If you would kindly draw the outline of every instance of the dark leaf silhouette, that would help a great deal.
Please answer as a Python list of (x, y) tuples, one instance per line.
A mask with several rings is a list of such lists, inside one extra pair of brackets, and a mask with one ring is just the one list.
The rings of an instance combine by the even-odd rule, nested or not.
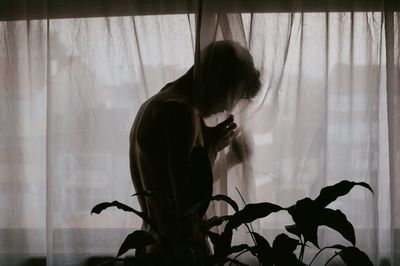
[[(340, 256), (348, 266), (363, 265), (369, 266), (373, 264), (366, 254), (354, 246), (356, 241), (354, 229), (352, 225), (341, 211), (324, 208), (337, 198), (346, 194), (356, 185), (364, 187), (372, 191), (369, 185), (363, 182), (343, 181), (337, 184), (322, 189), (319, 196), (314, 200), (307, 198), (297, 201), (295, 205), (288, 208), (283, 208), (277, 205), (267, 202), (252, 204), (247, 204), (241, 211), (233, 199), (224, 195), (209, 196), (207, 200), (203, 200), (196, 204), (189, 204), (185, 209), (189, 209), (182, 218), (199, 219), (193, 222), (198, 231), (208, 235), (214, 247), (214, 255), (204, 256), (204, 252), (197, 254), (194, 248), (201, 248), (197, 242), (190, 240), (184, 244), (187, 248), (183, 254), (179, 246), (178, 248), (180, 258), (187, 256), (183, 261), (190, 261), (201, 260), (201, 265), (223, 265), (227, 262), (238, 265), (245, 265), (235, 259), (245, 252), (250, 251), (263, 266), (306, 266), (302, 261), (304, 257), (304, 248), (309, 246), (305, 243), (309, 241), (318, 247), (317, 229), (321, 226), (326, 226), (335, 230), (353, 245), (349, 247), (338, 245), (325, 247), (318, 252), (311, 262), (325, 249), (331, 248), (340, 250), (327, 263), (336, 256)], [(295, 224), (284, 226), (288, 232), (297, 236), (301, 240), (304, 236), (304, 243), (285, 234), (281, 234), (276, 237), (271, 246), (264, 237), (248, 228), (255, 242), (255, 246), (250, 247), (246, 244), (232, 245), (233, 230), (244, 224), (247, 224), (281, 210), (287, 210), (292, 217)], [(150, 233), (139, 230), (129, 235), (122, 244), (117, 257), (132, 249), (140, 249), (152, 244), (156, 244), (156, 241)], [(227, 202), (235, 211), (234, 215), (215, 216), (207, 220), (200, 220), (202, 210), (205, 211), (209, 203), (214, 200)], [(92, 209), (92, 213), (101, 213), (105, 208), (116, 207), (125, 211), (132, 212), (139, 216), (158, 232), (152, 219), (143, 213), (117, 201), (100, 203)], [(143, 191), (133, 195), (143, 197), (152, 197), (170, 204), (171, 200), (155, 191)], [(224, 230), (220, 235), (209, 230), (213, 227), (221, 225), (226, 222)], [(168, 251), (166, 238), (158, 233), (163, 241), (161, 241), (161, 247)], [(198, 150), (193, 156), (199, 156), (206, 160), (202, 150)], [(146, 263), (151, 262), (144, 256), (139, 256), (140, 262)], [(171, 254), (163, 254), (159, 259), (171, 259)], [(299, 258), (294, 253), (298, 246), (301, 246)], [(157, 265), (166, 265), (164, 261), (153, 261)], [(199, 165), (193, 164), (193, 168), (200, 167), (198, 171), (203, 171)], [(167, 265), (174, 265), (174, 261), (172, 260)], [(231, 255), (236, 253), (236, 257), (232, 259)], [(201, 183), (195, 182), (194, 186)]]
[(218, 234), (210, 231), (209, 230), (208, 235), (210, 239), (210, 240), (214, 246), (218, 246), (219, 245), (221, 240), (221, 236)]
[(280, 211), (284, 209), (277, 205), (266, 202), (262, 203), (252, 204), (248, 204), (241, 210), (235, 213), (229, 220), (225, 226), (224, 232), (221, 235), (224, 246), (230, 245), (232, 238), (232, 230), (245, 223), (250, 223), (256, 219), (265, 217), (274, 212)]
[(278, 235), (273, 242), (273, 246), (274, 254), (280, 256), (286, 256), (292, 254), (295, 250), (299, 243), (299, 241), (295, 239), (291, 238), (285, 234), (281, 233), (283, 234)]
[(364, 187), (368, 189), (373, 193), (372, 189), (367, 183), (363, 182), (355, 182), (344, 180), (334, 185), (325, 187), (321, 190), (319, 195), (315, 200), (316, 204), (321, 208), (324, 208), (339, 197), (347, 194), (356, 185)]
[(272, 249), (272, 254), (274, 265), (281, 266), (289, 266), (302, 265), (297, 259), (295, 254), (293, 253), (296, 248), (299, 244), (299, 241), (295, 239), (291, 238), (285, 234), (281, 234), (277, 236), (273, 242)]
[(156, 243), (155, 239), (153, 238), (151, 234), (145, 231), (139, 230), (136, 231), (128, 235), (122, 244), (118, 252), (117, 257), (120, 256), (128, 251), (128, 250), (133, 249), (138, 249)]
[(250, 233), (254, 236), (256, 242), (256, 246), (255, 246), (250, 249), (253, 255), (255, 255), (262, 264), (264, 266), (272, 266), (273, 264), (273, 252), (271, 247), (269, 243), (264, 237), (257, 233), (253, 232)]
[(112, 201), (114, 202), (105, 202), (98, 204), (94, 206), (90, 214), (94, 213), (99, 214), (104, 210), (110, 207), (116, 207), (123, 210), (127, 212), (132, 212), (134, 213), (147, 223), (158, 233), (158, 229), (153, 220), (148, 216), (144, 213), (136, 210), (132, 208), (131, 207), (117, 201)]
[(285, 226), (285, 228), (288, 232), (293, 234), (299, 237), (301, 236), (301, 235), (297, 228), (296, 224), (292, 224), (294, 225), (289, 225)]
[(208, 235), (214, 247), (214, 254), (213, 258), (214, 262), (218, 262), (222, 263), (226, 262), (227, 256), (233, 253), (236, 253), (241, 252), (245, 250), (250, 250), (250, 248), (248, 245), (244, 244), (239, 245), (235, 246), (226, 245), (226, 244), (223, 239), (219, 234), (212, 232), (208, 232)]
[(339, 255), (344, 262), (349, 266), (372, 266), (373, 264), (369, 258), (364, 252), (359, 249), (355, 247), (345, 247), (339, 254)]
[(262, 202), (264, 203), (248, 204), (241, 210), (233, 215), (229, 220), (227, 226), (228, 227), (232, 229), (236, 228), (242, 224), (246, 223), (250, 223), (257, 219), (265, 217), (274, 212), (279, 212), (277, 211), (283, 210), (283, 208), (275, 204), (270, 203), (266, 202)]
[(214, 256), (213, 254), (210, 258), (210, 263), (211, 265), (215, 263), (224, 263), (226, 258), (225, 254), (228, 252), (226, 252), (227, 248), (225, 246), (224, 248), (223, 242), (220, 235), (216, 233), (209, 231), (208, 234), (210, 240), (213, 245), (214, 249)]
[(224, 216), (214, 216), (211, 218), (207, 220), (202, 220), (201, 223), (201, 227), (203, 231), (207, 231), (211, 229), (213, 227), (221, 225), (223, 222), (229, 220), (231, 217), (231, 215), (228, 215)]
[(227, 261), (231, 262), (229, 263), (234, 263), (234, 265), (244, 266), (248, 266), (248, 265), (241, 262), (237, 260), (233, 259), (227, 258), (226, 262)]
[(167, 207), (171, 207), (172, 208), (174, 206), (170, 196), (166, 195), (165, 196), (162, 192), (156, 191), (141, 191), (131, 195), (134, 196), (139, 196), (155, 198), (156, 199), (165, 206)]
[(228, 196), (220, 194), (218, 195), (212, 196), (209, 202), (214, 201), (223, 201), (229, 204), (235, 211), (235, 212), (239, 211), (239, 208), (237, 204), (233, 199)]
[(347, 219), (345, 215), (339, 210), (334, 210), (326, 208), (322, 210), (321, 211), (319, 217), (319, 225), (324, 225), (329, 227), (335, 230), (340, 233), (343, 237), (349, 241), (354, 245), (355, 245), (356, 241), (354, 229), (352, 225)]
[(258, 247), (264, 250), (268, 250), (272, 248), (271, 247), (269, 243), (264, 237), (259, 234), (255, 232), (251, 232), (251, 234), (255, 237), (256, 243)]
[(239, 211), (239, 208), (237, 204), (233, 199), (228, 196), (220, 194), (216, 195), (215, 195), (206, 200), (199, 203), (195, 205), (191, 208), (185, 213), (185, 216), (196, 211), (200, 208), (204, 207), (205, 205), (208, 206), (211, 201), (224, 201), (228, 203), (236, 212)]
[(289, 214), (291, 215), (295, 223), (296, 223), (297, 229), (304, 237), (305, 241), (309, 241), (319, 248), (318, 243), (317, 233), (318, 225), (318, 218), (320, 209), (316, 205), (314, 201), (309, 198), (304, 198), (304, 199), (297, 201), (295, 206), (291, 206), (288, 210)]
[(246, 244), (239, 244), (241, 245), (232, 246), (230, 249), (229, 254), (241, 252), (245, 250), (249, 250), (251, 248)]
[(227, 258), (227, 256), (229, 253), (230, 248), (230, 244), (227, 246), (220, 235), (216, 233), (210, 231), (209, 230), (208, 235), (214, 247), (214, 255), (212, 255), (210, 259), (212, 263), (222, 263), (226, 262)]
[(104, 202), (96, 205), (92, 208), (91, 213), (91, 214), (94, 213), (99, 214), (104, 210), (110, 207), (116, 207), (123, 210), (123, 211), (132, 212), (139, 212), (128, 206), (117, 201), (112, 201), (114, 202)]

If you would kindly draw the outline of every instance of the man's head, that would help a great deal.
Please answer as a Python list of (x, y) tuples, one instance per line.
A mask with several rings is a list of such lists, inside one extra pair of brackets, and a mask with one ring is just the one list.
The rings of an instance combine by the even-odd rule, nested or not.
[(196, 98), (198, 105), (203, 116), (209, 116), (216, 113), (232, 109), (240, 99), (245, 99), (250, 100), (256, 96), (261, 87), (260, 76), (259, 72), (255, 69), (253, 60), (248, 50), (241, 46), (237, 43), (232, 41), (218, 41), (209, 45), (202, 51), (200, 56), (199, 87), (200, 89)]

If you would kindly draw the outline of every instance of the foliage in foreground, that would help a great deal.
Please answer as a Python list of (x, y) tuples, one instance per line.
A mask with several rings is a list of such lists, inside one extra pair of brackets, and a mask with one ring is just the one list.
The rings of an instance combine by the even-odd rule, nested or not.
[[(245, 205), (244, 209), (239, 209), (238, 204), (232, 199), (225, 195), (216, 195), (195, 205), (183, 215), (189, 215), (197, 209), (209, 205), (210, 201), (221, 200), (226, 202), (234, 209), (234, 214), (220, 217), (216, 216), (201, 222), (201, 228), (209, 237), (214, 247), (214, 254), (205, 257), (195, 252), (195, 248), (190, 242), (184, 243), (188, 247), (186, 254), (179, 255), (187, 258), (185, 265), (222, 265), (228, 262), (238, 265), (245, 265), (238, 260), (238, 256), (249, 251), (264, 266), (281, 266), (312, 265), (316, 257), (325, 250), (332, 249), (336, 251), (332, 257), (327, 261), (326, 266), (334, 257), (339, 256), (347, 266), (373, 265), (367, 255), (356, 247), (356, 240), (354, 228), (341, 211), (328, 208), (326, 207), (339, 197), (347, 194), (355, 186), (361, 186), (373, 192), (370, 186), (364, 182), (353, 182), (344, 180), (336, 184), (323, 188), (316, 199), (305, 198), (298, 201), (294, 205), (285, 208), (272, 203), (266, 202)], [(128, 235), (122, 244), (117, 254), (117, 258), (132, 249), (141, 250), (150, 245), (159, 245), (166, 251), (158, 257), (145, 255), (136, 258), (136, 265), (177, 265), (177, 260), (172, 256), (171, 245), (156, 239), (163, 239), (154, 221), (145, 214), (117, 201), (99, 203), (92, 209), (92, 213), (98, 214), (110, 207), (116, 207), (124, 211), (133, 213), (137, 215), (153, 228), (158, 237), (156, 238), (148, 232), (139, 229)], [(285, 211), (289, 213), (295, 224), (285, 226), (286, 231), (292, 235), (290, 236), (284, 233), (278, 235), (271, 244), (261, 235), (251, 230), (248, 224), (258, 219), (263, 218), (280, 211)], [(319, 247), (317, 232), (320, 226), (326, 226), (336, 231), (352, 245), (346, 246), (338, 245)], [(251, 246), (244, 244), (232, 246), (232, 238), (234, 230), (245, 224), (255, 244)], [(310, 242), (319, 250), (311, 261), (307, 264), (303, 261), (305, 249), (309, 247)], [(224, 229), (220, 235), (211, 231), (212, 228), (225, 223)], [(155, 192), (140, 192), (140, 194), (149, 197), (155, 197), (162, 198)], [(299, 245), (300, 251), (296, 257), (295, 251)]]

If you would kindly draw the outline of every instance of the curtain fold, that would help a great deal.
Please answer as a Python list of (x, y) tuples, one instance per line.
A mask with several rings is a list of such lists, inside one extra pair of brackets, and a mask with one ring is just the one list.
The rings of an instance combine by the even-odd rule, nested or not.
[(400, 226), (400, 218), (399, 207), (400, 198), (397, 190), (400, 186), (400, 104), (399, 106), (400, 92), (399, 90), (400, 86), (400, 54), (399, 50), (400, 46), (400, 12), (385, 13), (386, 41), (387, 78), (387, 102), (388, 124), (389, 146), (390, 192), (389, 190), (391, 203), (390, 207), (391, 213), (391, 223), (392, 247), (395, 252), (393, 260), (395, 262), (400, 261), (399, 255), (397, 255), (399, 248), (400, 250), (398, 229)]
[[(358, 247), (367, 252), (375, 265), (400, 263), (399, 233), (400, 127), (399, 81), (400, 65), (399, 37), (400, 31), (398, 6), (390, 1), (380, 3), (351, 1), (353, 9), (345, 3), (327, 7), (316, 0), (316, 8), (287, 1), (267, 7), (252, 1), (215, 2), (204, 0), (140, 5), (134, 1), (126, 6), (99, 6), (95, 13), (73, 18), (48, 18), (57, 6), (54, 1), (42, 1), (39, 10), (26, 3), (14, 6), (25, 13), (17, 12), (12, 20), (0, 20), (0, 215), (0, 265), (21, 265), (46, 261), (47, 265), (90, 265), (96, 257), (113, 257), (126, 235), (141, 224), (140, 219), (118, 210), (108, 210), (99, 215), (90, 215), (91, 207), (100, 202), (117, 200), (139, 208), (130, 179), (128, 158), (129, 130), (140, 104), (167, 84), (182, 75), (195, 63), (199, 51), (213, 41), (226, 39), (235, 41), (248, 48), (261, 74), (263, 89), (253, 103), (241, 102), (233, 111), (237, 123), (245, 132), (253, 152), (243, 163), (230, 168), (226, 151), (221, 153), (213, 174), (219, 177), (213, 192), (227, 194), (241, 204), (240, 192), (247, 203), (269, 201), (286, 207), (305, 197), (315, 198), (323, 186), (333, 184), (343, 179), (368, 182), (375, 191), (375, 195), (358, 188), (338, 200), (331, 208), (340, 208), (355, 227)], [(292, 221), (288, 215), (280, 213), (258, 221), (253, 227), (270, 241)], [(348, 244), (332, 231), (320, 229), (319, 236), (321, 246), (339, 243)], [(232, 213), (227, 205), (217, 203), (210, 208), (209, 215)], [(251, 243), (248, 234), (242, 229), (234, 234), (234, 243)], [(228, 114), (224, 113), (212, 117), (205, 122), (211, 125), (222, 121)], [(69, 11), (77, 8), (71, 4)]]

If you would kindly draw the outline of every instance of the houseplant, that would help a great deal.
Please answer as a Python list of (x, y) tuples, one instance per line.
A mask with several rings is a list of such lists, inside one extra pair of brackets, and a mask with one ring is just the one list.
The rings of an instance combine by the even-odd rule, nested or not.
[[(319, 254), (325, 250), (332, 249), (338, 251), (326, 262), (327, 266), (332, 258), (338, 256), (349, 266), (372, 265), (372, 263), (366, 254), (356, 247), (356, 241), (354, 229), (352, 225), (341, 211), (328, 208), (326, 207), (339, 197), (347, 194), (355, 186), (361, 186), (371, 191), (371, 187), (366, 183), (343, 180), (337, 184), (323, 188), (316, 199), (305, 198), (297, 201), (294, 205), (285, 208), (278, 205), (266, 202), (251, 204), (246, 204), (244, 208), (240, 210), (237, 203), (227, 195), (216, 195), (194, 206), (183, 215), (188, 215), (195, 210), (206, 205), (215, 200), (222, 200), (228, 203), (236, 212), (232, 215), (220, 217), (216, 216), (201, 222), (201, 230), (205, 230), (214, 246), (214, 253), (206, 258), (194, 258), (193, 262), (199, 265), (221, 265), (229, 261), (234, 264), (243, 265), (237, 259), (233, 259), (231, 255), (249, 251), (263, 265), (289, 266), (296, 265), (311, 265)], [(245, 244), (231, 246), (233, 231), (242, 224), (246, 224), (280, 211), (289, 212), (295, 224), (285, 226), (286, 231), (297, 238), (282, 234), (278, 235), (271, 245), (263, 236), (249, 229), (254, 241), (253, 247)], [(149, 245), (158, 244), (163, 247), (163, 243), (157, 243), (156, 239), (147, 232), (138, 229), (126, 237), (117, 254), (118, 258), (132, 248), (137, 250)], [(340, 233), (352, 245), (346, 246), (338, 245), (319, 247), (317, 232), (319, 226), (326, 226)], [(143, 213), (117, 201), (99, 203), (92, 209), (92, 213), (98, 214), (107, 208), (114, 207), (136, 214), (145, 221), (159, 234), (157, 226), (152, 219)], [(137, 264), (148, 265), (165, 265), (174, 263), (173, 259), (149, 257), (137, 259)], [(313, 259), (307, 264), (303, 261), (305, 249), (309, 247), (310, 242), (319, 250)], [(221, 234), (214, 233), (211, 228), (225, 223), (224, 229)], [(155, 197), (162, 198), (157, 192), (143, 191), (142, 194), (148, 197)], [(300, 245), (300, 251), (297, 256), (294, 251)], [(164, 255), (168, 257), (168, 247), (164, 247), (166, 251)], [(161, 233), (158, 238), (163, 239)]]

